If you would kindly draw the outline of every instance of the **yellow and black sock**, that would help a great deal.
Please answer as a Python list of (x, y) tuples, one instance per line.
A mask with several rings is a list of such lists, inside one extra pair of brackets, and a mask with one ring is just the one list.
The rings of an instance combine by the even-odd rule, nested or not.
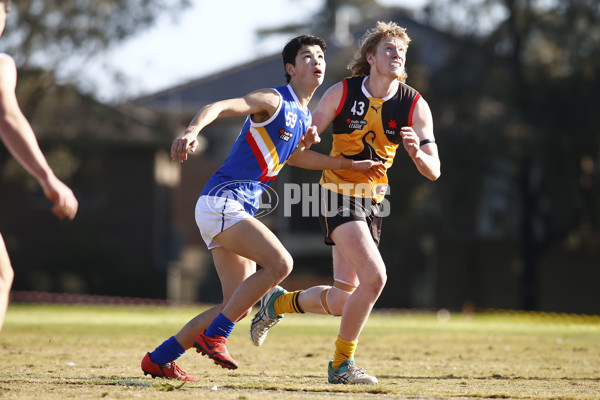
[(336, 342), (335, 341), (336, 349), (332, 365), (332, 369), (337, 369), (342, 363), (348, 359), (354, 358), (354, 354), (356, 350), (357, 346), (358, 340), (354, 341), (348, 341), (343, 339), (338, 335)]
[(276, 315), (287, 313), (304, 313), (300, 306), (298, 302), (298, 298), (302, 290), (291, 292), (287, 292), (283, 294), (276, 298), (273, 305)]

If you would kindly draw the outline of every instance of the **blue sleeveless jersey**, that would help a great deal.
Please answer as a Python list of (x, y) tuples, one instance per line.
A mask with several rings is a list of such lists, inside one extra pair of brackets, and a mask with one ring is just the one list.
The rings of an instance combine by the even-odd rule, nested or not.
[(245, 210), (251, 215), (255, 214), (258, 208), (261, 195), (278, 174), (296, 148), (301, 138), (313, 121), (309, 110), (304, 113), (291, 85), (273, 88), (280, 94), (282, 99), (277, 110), (269, 120), (261, 123), (255, 123), (248, 117), (227, 158), (221, 167), (210, 179), (200, 195), (227, 197), (232, 198), (244, 205)]

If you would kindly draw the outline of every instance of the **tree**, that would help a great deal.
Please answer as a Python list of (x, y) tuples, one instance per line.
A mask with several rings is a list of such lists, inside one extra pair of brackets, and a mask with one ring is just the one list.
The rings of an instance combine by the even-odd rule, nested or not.
[(341, 16), (337, 13), (345, 11), (354, 15), (353, 23), (355, 23), (367, 18), (379, 15), (383, 9), (376, 0), (324, 0), (321, 9), (317, 12), (311, 20), (299, 22), (272, 28), (266, 28), (258, 31), (259, 36), (265, 36), (283, 33), (299, 34), (308, 31), (318, 35), (328, 36), (333, 34), (337, 21), (335, 20)]
[[(452, 123), (440, 128), (453, 134), (449, 137), (457, 157), (461, 144), (471, 143), (467, 157), (473, 157), (466, 172), (477, 191), (473, 192), (479, 205), (491, 178), (506, 183), (496, 194), (507, 198), (504, 216), (496, 221), (496, 230), (501, 236), (515, 239), (520, 245), (522, 267), (521, 308), (539, 309), (539, 271), (541, 259), (551, 250), (568, 242), (584, 251), (600, 244), (600, 188), (598, 179), (600, 160), (600, 114), (594, 110), (600, 102), (600, 4), (590, 0), (559, 0), (552, 2), (501, 0), (464, 0), (449, 2), (434, 0), (428, 8), (431, 24), (441, 24), (478, 50), (456, 54), (454, 65), (449, 66), (443, 78), (435, 81), (437, 102), (442, 101), (447, 112), (455, 116)], [(468, 209), (461, 209), (461, 203), (446, 204), (445, 208), (457, 215), (474, 215)], [(460, 175), (460, 163), (451, 164), (452, 173)], [(477, 235), (477, 226), (471, 227)]]
[[(41, 68), (47, 71), (47, 75), (42, 75), (37, 82), (30, 82), (32, 94), (55, 83), (58, 72), (67, 70), (66, 66), (70, 65), (69, 70), (77, 70), (77, 67), (83, 67), (89, 58), (151, 26), (163, 14), (175, 16), (189, 6), (191, 0), (78, 0), (72, 1), (50, 0), (20, 0), (11, 2), (11, 9), (8, 15), (7, 28), (3, 36), (4, 50), (14, 57), (19, 69)], [(31, 109), (36, 107), (31, 98), (23, 99)], [(77, 80), (76, 76), (69, 76), (68, 81)]]

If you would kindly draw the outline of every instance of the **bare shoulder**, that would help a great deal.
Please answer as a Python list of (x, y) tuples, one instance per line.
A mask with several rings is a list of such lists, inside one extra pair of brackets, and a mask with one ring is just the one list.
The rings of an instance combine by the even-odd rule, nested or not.
[(420, 97), (417, 102), (415, 106), (414, 111), (412, 118), (412, 122), (413, 126), (417, 132), (421, 140), (428, 138), (433, 138), (433, 119), (431, 110), (426, 100), (422, 97)]
[(324, 108), (333, 109), (335, 110), (342, 99), (344, 92), (344, 85), (343, 80), (329, 87), (323, 95), (319, 102), (318, 108), (322, 109)]
[(323, 97), (327, 97), (334, 100), (338, 100), (342, 97), (344, 90), (344, 85), (343, 81), (341, 81), (337, 83), (328, 88)]
[(268, 114), (272, 114), (278, 108), (282, 98), (279, 92), (274, 89), (268, 88), (263, 88), (255, 91), (245, 96), (246, 101), (250, 104), (263, 110), (268, 112)]
[(264, 103), (277, 106), (279, 103), (281, 96), (275, 89), (269, 88), (262, 88), (264, 89), (259, 89), (246, 95), (245, 98)]
[(413, 121), (417, 122), (421, 121), (426, 123), (432, 119), (432, 114), (429, 105), (425, 99), (421, 95), (415, 104), (413, 116)]
[(258, 89), (250, 93), (251, 94), (272, 95), (278, 96), (278, 91), (273, 88), (261, 88), (263, 89)]
[(0, 90), (14, 90), (16, 83), (16, 66), (14, 60), (8, 55), (4, 53), (0, 53)]
[(419, 98), (417, 102), (417, 107), (421, 107), (427, 109), (429, 109), (429, 105), (423, 96), (419, 96)]
[(15, 63), (12, 57), (5, 53), (0, 53), (0, 68), (9, 68), (16, 69), (15, 64)]
[(279, 108), (282, 98), (278, 91), (267, 88), (257, 90), (245, 96), (244, 100), (248, 107), (246, 112), (253, 115), (252, 120), (255, 122), (263, 122), (269, 119)]
[(317, 128), (318, 132), (323, 132), (335, 118), (339, 104), (342, 100), (344, 92), (344, 85), (343, 81), (335, 84), (328, 88), (327, 90), (321, 98), (314, 111), (312, 117), (313, 123)]

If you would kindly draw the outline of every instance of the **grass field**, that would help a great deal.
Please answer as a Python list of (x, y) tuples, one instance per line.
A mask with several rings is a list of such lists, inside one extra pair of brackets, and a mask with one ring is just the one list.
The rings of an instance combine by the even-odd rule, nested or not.
[(275, 327), (262, 347), (254, 347), (249, 340), (249, 318), (239, 323), (228, 343), (229, 351), (241, 366), (235, 371), (224, 370), (190, 350), (177, 362), (180, 367), (201, 380), (177, 388), (174, 382), (144, 376), (139, 366), (143, 355), (173, 334), (201, 309), (188, 307), (26, 305), (12, 304), (9, 309), (4, 329), (0, 335), (0, 399), (246, 399), (438, 399), (461, 398), (548, 399), (600, 399), (600, 317), (517, 313), (477, 313), (468, 317), (458, 314), (440, 320), (435, 313), (380, 312), (373, 314), (363, 333), (356, 356), (357, 364), (378, 376), (380, 384), (373, 386), (343, 386), (327, 384), (326, 365), (331, 356), (340, 320), (332, 317), (305, 315), (287, 315), (281, 324)]

